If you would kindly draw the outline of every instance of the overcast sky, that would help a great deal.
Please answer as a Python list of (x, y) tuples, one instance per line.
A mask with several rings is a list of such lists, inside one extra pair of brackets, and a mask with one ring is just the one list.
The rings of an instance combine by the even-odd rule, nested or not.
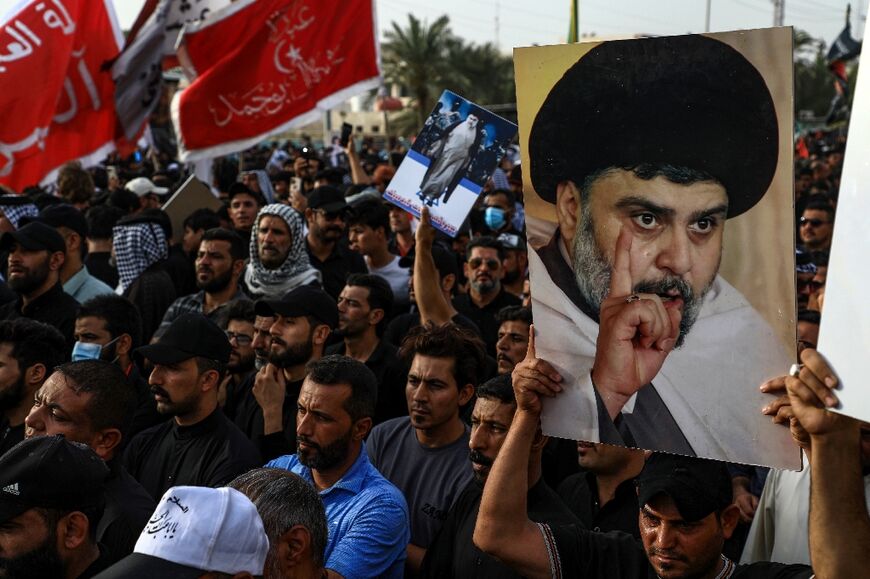
[[(430, 22), (444, 13), (450, 17), (454, 33), (468, 40), (479, 43), (494, 42), (505, 52), (516, 46), (565, 42), (570, 0), (377, 0), (379, 28), (382, 32), (394, 20), (404, 25), (410, 12)], [(604, 35), (643, 33), (660, 35), (704, 32), (707, 0), (580, 0), (580, 32)], [(806, 30), (830, 44), (844, 26), (847, 0), (785, 0), (785, 24)], [(711, 0), (710, 31), (721, 31), (766, 27), (773, 25), (774, 6), (772, 0)], [(145, 0), (113, 0), (123, 29), (129, 28)], [(868, 0), (853, 2), (852, 28), (855, 38), (862, 37)]]

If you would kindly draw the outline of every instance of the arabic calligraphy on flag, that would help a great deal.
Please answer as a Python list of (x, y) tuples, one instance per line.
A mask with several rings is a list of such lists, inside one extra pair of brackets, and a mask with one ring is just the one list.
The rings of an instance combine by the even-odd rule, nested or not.
[(186, 27), (178, 56), (186, 72), (196, 77), (189, 87), (176, 94), (172, 104), (173, 120), (179, 140), (182, 159), (187, 161), (231, 153), (248, 147), (271, 135), (314, 120), (324, 111), (354, 95), (378, 85), (380, 76), (377, 55), (376, 32), (372, 0), (241, 0), (210, 16), (209, 20)]
[(116, 119), (113, 105), (114, 85), (109, 73), (101, 70), (101, 65), (118, 54), (123, 41), (109, 0), (24, 0), (0, 9), (0, 99), (3, 121), (0, 125), (0, 181), (18, 191), (47, 179), (65, 162), (78, 158), (95, 159), (112, 151)]

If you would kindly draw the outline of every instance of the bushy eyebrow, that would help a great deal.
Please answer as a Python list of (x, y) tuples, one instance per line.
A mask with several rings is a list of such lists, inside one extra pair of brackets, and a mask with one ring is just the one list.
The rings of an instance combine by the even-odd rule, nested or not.
[[(657, 204), (645, 198), (636, 196), (628, 196), (619, 200), (615, 205), (617, 209), (642, 208), (658, 216), (662, 216), (672, 218), (676, 213), (675, 209)], [(695, 212), (690, 215), (690, 222), (694, 222), (704, 218), (720, 215), (724, 217), (727, 213), (728, 207), (727, 203), (700, 210)]]

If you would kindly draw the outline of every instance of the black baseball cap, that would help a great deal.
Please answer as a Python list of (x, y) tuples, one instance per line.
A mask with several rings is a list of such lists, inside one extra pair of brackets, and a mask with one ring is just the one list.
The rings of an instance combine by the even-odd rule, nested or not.
[(104, 483), (109, 474), (109, 470), (101, 458), (87, 445), (68, 441), (61, 435), (32, 437), (19, 443), (0, 457), (0, 522), (5, 522), (32, 508), (46, 508), (62, 510), (77, 510), (101, 507), (104, 503)]
[(57, 204), (44, 208), (39, 214), (39, 220), (53, 227), (65, 227), (77, 233), (80, 237), (84, 238), (88, 232), (88, 228), (87, 221), (83, 213), (73, 206), (68, 204)]
[(314, 209), (321, 209), (329, 213), (336, 213), (342, 211), (346, 211), (349, 207), (343, 194), (337, 188), (330, 186), (322, 186), (314, 189), (308, 194), (308, 207)]
[(729, 198), (728, 218), (734, 217), (750, 209), (764, 196), (773, 178), (778, 163), (779, 145), (778, 124), (773, 99), (762, 75), (740, 52), (723, 42), (700, 34), (601, 42), (581, 57), (552, 88), (532, 123), (528, 145), (530, 178), (535, 191), (544, 200), (555, 204), (558, 183), (569, 180), (580, 187), (588, 176), (609, 167), (635, 167), (644, 163), (667, 164), (706, 172), (723, 185)]
[(685, 521), (692, 522), (699, 520), (730, 505), (733, 499), (731, 481), (727, 468), (723, 462), (655, 452), (647, 461), (637, 480), (638, 500), (641, 507), (660, 494), (665, 494), (671, 498)]
[(175, 364), (194, 357), (201, 357), (217, 361), (226, 364), (229, 359), (231, 347), (225, 334), (215, 323), (199, 313), (186, 313), (174, 320), (156, 343), (140, 347), (136, 351), (152, 362), (163, 365)]
[[(455, 255), (437, 244), (432, 245), (432, 254), (435, 265), (439, 273), (439, 277), (442, 279), (451, 274), (458, 276), (459, 269)], [(399, 259), (399, 266), (412, 269), (416, 258), (416, 253), (412, 252)]]
[(260, 299), (255, 304), (255, 314), (261, 316), (270, 316), (279, 315), (287, 317), (293, 317), (312, 316), (333, 329), (338, 326), (338, 310), (336, 301), (321, 289), (310, 285), (306, 285), (295, 288), (283, 295), (280, 299)]
[(13, 232), (5, 232), (0, 239), (0, 250), (5, 250), (10, 248), (15, 243), (28, 250), (35, 251), (47, 250), (51, 252), (66, 252), (66, 245), (64, 239), (57, 231), (54, 227), (38, 221), (33, 221), (21, 227)]

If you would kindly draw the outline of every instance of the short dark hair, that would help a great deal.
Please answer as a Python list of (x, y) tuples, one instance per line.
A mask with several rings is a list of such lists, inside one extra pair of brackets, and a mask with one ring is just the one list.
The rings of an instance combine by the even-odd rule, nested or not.
[(194, 231), (207, 230), (220, 226), (220, 221), (217, 215), (213, 210), (206, 208), (199, 208), (194, 211), (184, 219), (182, 224), (184, 228), (189, 228)]
[(499, 260), (503, 260), (505, 258), (504, 249), (501, 243), (497, 238), (490, 236), (479, 236), (472, 239), (466, 246), (466, 261), (471, 260), (472, 249), (476, 247), (490, 248), (496, 250), (498, 255)]
[(811, 198), (805, 206), (804, 211), (810, 210), (823, 211), (828, 213), (829, 219), (833, 220), (835, 213), (834, 207), (825, 199)]
[(98, 205), (87, 210), (86, 214), (86, 218), (88, 229), (87, 237), (91, 239), (111, 239), (113, 234), (112, 229), (125, 214), (123, 210), (117, 207), (109, 205)]
[(507, 306), (496, 312), (496, 321), (500, 324), (509, 321), (521, 321), (529, 324), (533, 324), (531, 309), (521, 306)]
[(226, 365), (222, 362), (218, 360), (204, 357), (202, 356), (196, 356), (195, 360), (197, 367), (198, 374), (201, 375), (210, 371), (216, 371), (218, 374), (218, 383), (222, 380), (226, 371)]
[(311, 537), (311, 554), (314, 565), (322, 568), (328, 538), (327, 521), (323, 503), (314, 487), (299, 476), (285, 469), (273, 468), (257, 468), (240, 475), (227, 485), (246, 495), (257, 509), (270, 542), (270, 551), (277, 548), (277, 540), (288, 530), (297, 525), (301, 525), (307, 529)]
[(243, 260), (248, 258), (248, 246), (236, 232), (225, 228), (215, 227), (205, 231), (200, 241), (211, 241), (216, 240), (229, 242), (230, 246), (230, 254), (233, 260)]
[(345, 403), (344, 408), (353, 422), (366, 417), (373, 417), (377, 401), (378, 389), (377, 379), (372, 371), (363, 363), (346, 356), (334, 354), (309, 362), (306, 366), (307, 378), (318, 385), (337, 385), (346, 384), (351, 387), (351, 395)]
[(511, 208), (513, 208), (516, 202), (514, 192), (508, 189), (495, 189), (485, 194), (485, 197), (489, 197), (499, 195), (505, 196)]
[(821, 317), (820, 312), (813, 310), (799, 310), (797, 317), (797, 321), (800, 322), (801, 321), (817, 325), (820, 325)]
[(374, 231), (381, 227), (385, 234), (389, 234), (390, 230), (389, 225), (389, 209), (379, 200), (372, 199), (362, 201), (354, 205), (348, 217), (348, 226), (361, 225), (371, 227)]
[(485, 382), (476, 388), (476, 397), (481, 398), (496, 399), (503, 403), (516, 405), (516, 400), (512, 385), (512, 379), (510, 373), (499, 375)]
[(368, 289), (368, 296), (367, 301), (371, 309), (382, 309), (385, 314), (381, 321), (378, 324), (376, 329), (379, 336), (382, 335), (393, 307), (394, 295), (388, 282), (380, 276), (371, 274), (364, 274), (357, 273), (349, 275), (345, 283), (346, 286), (355, 287), (364, 287)]
[(68, 386), (76, 392), (87, 392), (93, 395), (85, 410), (94, 429), (117, 428), (125, 436), (136, 408), (137, 398), (134, 388), (128, 381), (126, 376), (117, 364), (100, 360), (84, 360), (62, 364), (54, 370), (64, 376)]
[(453, 375), (459, 388), (467, 384), (477, 385), (484, 371), (486, 359), (485, 348), (481, 339), (472, 332), (453, 323), (437, 325), (430, 321), (426, 325), (413, 328), (403, 340), (398, 356), (410, 365), (417, 354), (439, 358), (450, 358), (454, 359)]
[(226, 318), (227, 322), (232, 321), (243, 321), (253, 324), (256, 318), (254, 302), (248, 299), (240, 298), (230, 302), (226, 314)]
[(123, 334), (129, 334), (132, 342), (131, 349), (134, 349), (140, 345), (142, 338), (142, 319), (137, 307), (129, 300), (121, 296), (110, 294), (104, 294), (90, 299), (81, 304), (76, 313), (76, 319), (87, 317), (95, 317), (104, 320), (106, 329), (113, 339)]
[(68, 348), (64, 336), (53, 326), (26, 318), (19, 318), (0, 322), (0, 343), (7, 343), (11, 345), (11, 357), (18, 362), (19, 370), (23, 373), (26, 369), (41, 363), (46, 369), (46, 377), (57, 366), (65, 361), (68, 357)]

